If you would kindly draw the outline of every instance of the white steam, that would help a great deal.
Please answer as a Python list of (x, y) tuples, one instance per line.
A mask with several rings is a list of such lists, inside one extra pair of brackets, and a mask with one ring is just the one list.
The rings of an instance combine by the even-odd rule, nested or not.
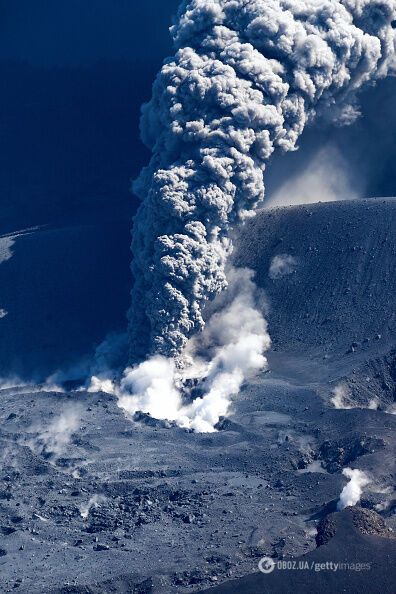
[(287, 206), (292, 205), (357, 199), (360, 195), (359, 189), (352, 180), (348, 164), (337, 149), (332, 146), (327, 146), (316, 155), (303, 171), (290, 179), (277, 190), (267, 203), (267, 207)]
[(119, 406), (131, 414), (140, 411), (148, 413), (158, 419), (178, 420), (181, 407), (181, 397), (176, 385), (176, 369), (174, 360), (159, 356), (154, 356), (134, 368), (126, 368), (120, 387)]
[(346, 385), (341, 383), (334, 387), (330, 401), (336, 409), (341, 409), (346, 410), (360, 408), (372, 410), (378, 410), (379, 406), (379, 401), (375, 398), (370, 399), (367, 403), (355, 402), (353, 400), (350, 391)]
[(25, 381), (16, 376), (12, 376), (7, 378), (0, 378), (0, 391), (3, 390), (11, 391), (14, 393), (27, 393), (54, 392), (61, 393), (65, 392), (64, 388), (54, 382), (52, 377), (48, 378), (43, 384), (34, 383), (34, 380), (30, 381)]
[(336, 409), (349, 409), (353, 408), (349, 401), (349, 393), (347, 387), (343, 384), (339, 384), (334, 387), (330, 401)]
[(85, 503), (81, 504), (79, 509), (81, 517), (85, 520), (88, 518), (90, 510), (95, 507), (95, 509), (100, 506), (100, 504), (106, 501), (106, 496), (96, 494), (91, 497), (87, 503)]
[[(142, 140), (152, 152), (152, 159), (133, 186), (142, 201), (134, 222), (132, 270), (135, 278), (129, 315), (131, 354), (133, 363), (158, 354), (182, 362), (188, 339), (205, 326), (205, 304), (227, 286), (226, 263), (232, 250), (231, 231), (253, 213), (264, 197), (264, 171), (273, 152), (296, 150), (298, 140), (306, 125), (321, 113), (331, 114), (339, 123), (348, 123), (357, 117), (356, 94), (366, 84), (386, 76), (394, 66), (396, 0), (192, 0), (182, 2), (175, 25), (171, 29), (176, 54), (165, 62), (153, 86), (152, 100), (143, 107), (141, 126)], [(349, 187), (340, 186), (325, 152), (314, 164), (314, 172), (299, 181), (304, 201), (308, 181), (315, 200), (331, 199), (349, 192)]]
[[(126, 369), (119, 385), (107, 377), (92, 377), (90, 390), (102, 390), (117, 394), (119, 405), (130, 414), (140, 411), (147, 413), (158, 419), (165, 419), (176, 422), (179, 426), (201, 432), (212, 432), (221, 417), (228, 414), (232, 403), (232, 397), (238, 394), (245, 380), (265, 368), (267, 363), (264, 354), (270, 345), (266, 322), (257, 306), (257, 290), (253, 280), (253, 272), (247, 269), (234, 269), (228, 272), (229, 289), (214, 302), (213, 311), (202, 333), (190, 339), (185, 348), (185, 366), (181, 369), (176, 366), (174, 359), (157, 355), (134, 367)], [(193, 395), (194, 387), (199, 390), (199, 396), (190, 398), (186, 403), (186, 393)]]
[(72, 436), (78, 429), (81, 417), (81, 409), (75, 406), (71, 406), (66, 409), (50, 423), (41, 429), (37, 438), (35, 445), (40, 447), (47, 452), (60, 456), (65, 452), (67, 447), (71, 440)]
[(372, 480), (361, 470), (348, 468), (344, 468), (342, 472), (344, 476), (350, 479), (346, 486), (342, 489), (339, 500), (337, 504), (337, 509), (342, 510), (347, 507), (356, 505), (360, 500), (364, 487), (368, 485)]
[(388, 412), (386, 413), (391, 414), (396, 415), (396, 404), (391, 404), (387, 409), (385, 412)]
[(12, 248), (15, 242), (15, 238), (12, 236), (2, 236), (4, 237), (0, 237), (0, 264), (12, 258), (13, 252), (12, 253)]
[(269, 277), (274, 280), (291, 274), (295, 271), (297, 264), (297, 260), (293, 256), (286, 254), (280, 254), (273, 257), (271, 262), (269, 270)]

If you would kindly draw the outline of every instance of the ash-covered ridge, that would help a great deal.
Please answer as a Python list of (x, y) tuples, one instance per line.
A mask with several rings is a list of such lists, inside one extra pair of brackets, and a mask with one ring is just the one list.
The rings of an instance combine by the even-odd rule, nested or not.
[(303, 343), (305, 353), (327, 355), (347, 360), (372, 354), (384, 355), (393, 348), (396, 330), (395, 296), (396, 290), (396, 198), (347, 201), (262, 210), (242, 229), (234, 257), (235, 265), (249, 267), (254, 271), (257, 286), (265, 289), (270, 308), (269, 319), (270, 332), (275, 349), (286, 350), (291, 354), (299, 354)]

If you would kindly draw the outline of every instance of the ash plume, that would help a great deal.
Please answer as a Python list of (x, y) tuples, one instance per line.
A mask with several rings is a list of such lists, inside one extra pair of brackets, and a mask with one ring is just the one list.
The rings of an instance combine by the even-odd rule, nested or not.
[(132, 272), (135, 278), (129, 315), (131, 358), (134, 363), (153, 355), (181, 361), (189, 338), (204, 327), (204, 305), (227, 286), (226, 263), (232, 251), (231, 231), (251, 215), (264, 198), (264, 171), (273, 152), (295, 150), (304, 127), (317, 115), (330, 112), (340, 125), (349, 123), (357, 117), (356, 94), (365, 84), (374, 82), (394, 70), (395, 34), (393, 30), (396, 0), (192, 0), (181, 4), (175, 25), (171, 29), (175, 50), (174, 57), (166, 60), (154, 84), (152, 99), (143, 109), (141, 123), (142, 139), (152, 152), (152, 159), (133, 186), (142, 201), (134, 223)]
[(267, 328), (267, 324), (261, 312), (266, 307), (253, 279), (253, 272), (248, 269), (231, 269), (227, 270), (228, 284), (227, 290), (221, 294), (213, 301), (209, 318), (203, 331), (189, 339), (184, 350), (185, 363), (182, 369), (178, 368), (173, 358), (156, 355), (133, 367), (126, 368), (120, 382), (115, 382), (111, 375), (92, 376), (89, 391), (104, 391), (118, 396), (118, 405), (131, 415), (139, 411), (150, 414), (157, 419), (173, 421), (181, 427), (199, 432), (214, 432), (218, 421), (230, 412), (233, 397), (239, 393), (244, 381), (265, 368), (267, 364), (264, 354), (271, 344)]

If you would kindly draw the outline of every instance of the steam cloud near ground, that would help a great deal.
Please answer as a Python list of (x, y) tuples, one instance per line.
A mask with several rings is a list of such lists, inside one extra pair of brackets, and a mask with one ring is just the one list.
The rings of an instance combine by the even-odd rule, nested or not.
[(349, 394), (346, 386), (342, 384), (338, 384), (338, 385), (334, 387), (330, 401), (336, 409), (350, 409), (354, 407), (349, 402)]
[(35, 452), (50, 454), (56, 458), (61, 456), (65, 453), (74, 433), (78, 431), (82, 414), (82, 408), (75, 405), (69, 405), (58, 415), (51, 421), (32, 425), (27, 432), (27, 438), (24, 443)]
[[(232, 402), (232, 397), (238, 394), (244, 381), (267, 366), (264, 354), (271, 344), (266, 322), (257, 305), (261, 298), (254, 283), (252, 270), (244, 269), (232, 269), (228, 272), (229, 288), (213, 303), (211, 315), (202, 333), (191, 338), (185, 348), (185, 364), (183, 368), (178, 368), (173, 358), (166, 358), (160, 355), (155, 355), (137, 366), (126, 369), (119, 384), (106, 374), (92, 378), (90, 387), (92, 391), (103, 390), (117, 395), (120, 406), (130, 414), (140, 411), (151, 414), (154, 418), (175, 421), (179, 426), (201, 432), (213, 432), (219, 420), (229, 412)], [(200, 393), (194, 398), (195, 390)]]
[(92, 508), (96, 508), (100, 506), (100, 504), (106, 501), (106, 497), (102, 495), (94, 494), (89, 500), (88, 502), (81, 504), (80, 509), (79, 507), (81, 517), (85, 520), (87, 520), (89, 515), (89, 513)]
[(359, 402), (359, 403), (354, 402), (351, 394), (348, 388), (345, 384), (341, 383), (334, 387), (330, 401), (336, 409), (344, 409), (344, 410), (356, 408), (365, 408), (373, 410), (377, 410), (379, 405), (378, 401), (374, 398), (370, 400), (365, 404)]
[(346, 486), (342, 490), (337, 506), (338, 511), (347, 507), (356, 505), (360, 500), (364, 487), (368, 485), (372, 480), (362, 471), (358, 469), (344, 468), (342, 472), (344, 476), (350, 479)]
[(73, 433), (78, 429), (80, 420), (80, 411), (73, 406), (67, 409), (52, 422), (43, 429), (39, 435), (39, 441), (43, 443), (45, 451), (60, 455), (64, 452), (65, 448), (70, 441)]

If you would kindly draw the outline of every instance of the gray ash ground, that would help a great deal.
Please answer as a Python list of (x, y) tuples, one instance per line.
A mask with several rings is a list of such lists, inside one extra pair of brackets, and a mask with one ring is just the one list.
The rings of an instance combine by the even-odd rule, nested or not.
[[(364, 490), (361, 506), (380, 515), (387, 529), (396, 531), (394, 475), (396, 416), (388, 413), (395, 402), (395, 275), (396, 201), (338, 203), (261, 212), (250, 224), (235, 260), (256, 270), (258, 285), (265, 289), (270, 307), (267, 316), (274, 347), (269, 354), (269, 370), (244, 386), (234, 404), (232, 414), (214, 434), (193, 434), (143, 415), (135, 420), (128, 419), (110, 394), (79, 392), (59, 393), (42, 391), (39, 387), (3, 388), (0, 393), (0, 532), (0, 591), (30, 593), (88, 593), (121, 592), (170, 594), (200, 591), (257, 571), (258, 560), (265, 554), (277, 559), (316, 554), (317, 526), (333, 511), (346, 479), (340, 472), (347, 466), (365, 471), (373, 480)], [(273, 256), (290, 253), (298, 263), (293, 273), (271, 280), (268, 271)], [(337, 409), (331, 404), (332, 390), (341, 383), (347, 384), (349, 409)], [(284, 582), (274, 586), (273, 592), (288, 592)], [(377, 409), (364, 408), (374, 397), (379, 404)], [(237, 584), (226, 592), (250, 592)], [(334, 585), (341, 589), (342, 575)]]

